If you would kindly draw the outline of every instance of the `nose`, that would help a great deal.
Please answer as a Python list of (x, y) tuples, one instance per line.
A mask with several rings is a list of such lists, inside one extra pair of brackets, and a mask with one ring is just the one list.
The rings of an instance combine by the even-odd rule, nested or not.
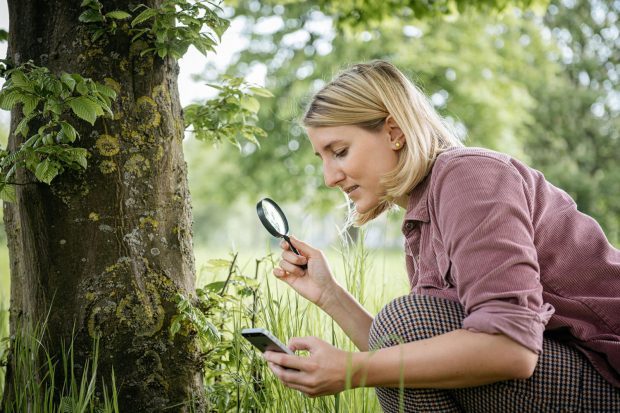
[(326, 186), (331, 187), (335, 187), (340, 182), (345, 179), (345, 174), (341, 169), (334, 165), (330, 162), (325, 162), (323, 165), (323, 171), (324, 179)]

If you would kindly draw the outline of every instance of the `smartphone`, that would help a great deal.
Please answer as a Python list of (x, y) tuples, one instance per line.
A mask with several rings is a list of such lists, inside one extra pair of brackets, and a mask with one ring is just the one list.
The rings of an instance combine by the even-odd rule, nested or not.
[(263, 328), (246, 328), (241, 331), (241, 335), (247, 339), (251, 343), (262, 352), (271, 351), (282, 352), (291, 355), (295, 355), (295, 353), (274, 336), (271, 332)]

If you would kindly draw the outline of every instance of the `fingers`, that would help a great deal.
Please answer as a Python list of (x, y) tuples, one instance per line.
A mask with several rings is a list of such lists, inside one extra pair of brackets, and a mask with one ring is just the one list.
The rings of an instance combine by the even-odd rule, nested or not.
[(288, 370), (277, 364), (272, 362), (267, 362), (269, 368), (274, 374), (282, 383), (288, 387), (302, 392), (308, 395), (312, 395), (314, 392), (312, 388), (303, 383), (303, 375), (298, 372)]
[(284, 370), (283, 375), (286, 377), (287, 381), (292, 381), (296, 382), (295, 374), (312, 368), (314, 366), (308, 366), (315, 363), (309, 362), (307, 358), (304, 357), (294, 356), (283, 353), (271, 351), (268, 351), (263, 354), (264, 359), (279, 366), (280, 367), (290, 369), (288, 370)]
[(322, 391), (317, 384), (316, 381), (309, 377), (306, 373), (297, 371), (288, 370), (277, 364), (276, 363), (268, 362), (268, 366), (273, 373), (285, 386), (299, 391), (310, 397), (316, 397), (325, 394), (329, 394)]
[(298, 255), (290, 251), (284, 251), (282, 254), (282, 258), (287, 261), (295, 265), (300, 266), (308, 263), (308, 258), (302, 255)]
[(286, 241), (282, 241), (280, 245), (285, 251), (282, 254), (282, 259), (279, 263), (279, 268), (275, 268), (273, 272), (275, 276), (279, 277), (283, 277), (289, 275), (302, 276), (306, 274), (306, 269), (301, 268), (302, 265), (307, 265), (308, 261), (308, 258), (296, 254), (290, 251), (290, 247)]
[(297, 338), (293, 338), (289, 341), (288, 346), (291, 350), (295, 351), (300, 350), (307, 350), (311, 352), (315, 349), (316, 345), (316, 338), (312, 337), (299, 337)]
[(302, 241), (291, 235), (289, 237), (294, 247), (303, 255), (311, 258), (317, 255), (320, 251), (314, 248), (308, 244)]
[(289, 275), (302, 276), (304, 275), (306, 270), (305, 270), (300, 267), (285, 260), (281, 260), (279, 264), (281, 270), (285, 271), (285, 275)]

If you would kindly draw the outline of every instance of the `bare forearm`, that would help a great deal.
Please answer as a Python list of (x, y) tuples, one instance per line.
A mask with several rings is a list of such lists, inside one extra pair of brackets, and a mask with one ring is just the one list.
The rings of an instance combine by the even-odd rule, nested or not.
[(375, 352), (353, 353), (354, 383), (357, 387), (397, 387), (402, 386), (410, 388), (453, 388), (477, 386), (509, 379), (530, 377), (537, 360), (536, 354), (505, 336), (476, 333), (464, 330), (455, 331), (428, 339), (404, 344), (379, 350)]
[(370, 328), (373, 321), (372, 315), (362, 307), (360, 303), (346, 290), (338, 286), (329, 297), (326, 301), (319, 306), (339, 325), (360, 351), (368, 351), (368, 344)]

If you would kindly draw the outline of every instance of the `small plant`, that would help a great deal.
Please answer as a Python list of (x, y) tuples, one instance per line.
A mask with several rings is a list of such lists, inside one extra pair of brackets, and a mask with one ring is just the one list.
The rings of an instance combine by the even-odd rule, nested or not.
[[(224, 412), (236, 407), (256, 405), (256, 383), (262, 381), (261, 374), (257, 372), (252, 361), (252, 349), (241, 345), (238, 332), (241, 328), (250, 325), (255, 318), (254, 314), (259, 285), (258, 278), (261, 260), (257, 260), (254, 277), (245, 276), (237, 263), (236, 253), (231, 260), (218, 259), (208, 261), (207, 270), (214, 275), (222, 270), (228, 270), (226, 279), (213, 281), (198, 289), (196, 297), (188, 298), (179, 295), (177, 303), (177, 313), (172, 319), (170, 333), (172, 337), (176, 334), (195, 336), (203, 353), (205, 390), (209, 403), (210, 411)], [(249, 389), (252, 395), (247, 394)], [(247, 411), (244, 407), (241, 411)]]
[(103, 35), (107, 33), (114, 34), (118, 26), (118, 22), (124, 20), (131, 18), (131, 14), (125, 11), (119, 10), (115, 10), (105, 13), (102, 11), (103, 7), (102, 3), (97, 0), (83, 0), (80, 7), (87, 9), (79, 16), (79, 21), (87, 24), (96, 23), (91, 25), (93, 33), (92, 38), (93, 43)]
[(252, 124), (256, 122), (260, 104), (255, 96), (268, 97), (274, 96), (267, 89), (246, 83), (243, 79), (229, 76), (224, 76), (222, 85), (208, 84), (208, 85), (219, 90), (219, 95), (201, 104), (190, 104), (184, 108), (184, 113), (186, 128), (191, 127), (190, 132), (194, 134), (197, 139), (217, 143), (227, 141), (241, 149), (240, 139), (245, 139), (259, 146), (258, 138), (264, 138), (268, 135), (264, 130)]
[[(71, 113), (93, 125), (98, 117), (112, 114), (110, 107), (112, 99), (116, 98), (116, 92), (110, 88), (78, 74), (63, 73), (58, 76), (51, 73), (47, 68), (35, 66), (31, 61), (20, 66), (5, 71), (6, 82), (0, 92), (0, 108), (11, 111), (16, 105), (21, 105), (23, 117), (14, 130), (14, 135), (21, 135), (25, 140), (13, 153), (0, 149), (0, 197), (5, 201), (14, 201), (14, 189), (10, 183), (17, 167), (24, 167), (33, 172), (38, 180), (48, 184), (67, 168), (72, 169), (87, 169), (87, 149), (71, 146), (79, 137), (79, 133), (67, 119), (67, 114)], [(41, 125), (33, 134), (30, 130), (30, 124), (34, 121)]]
[[(152, 46), (142, 51), (142, 55), (152, 51), (162, 58), (169, 56), (177, 59), (183, 56), (191, 44), (204, 55), (209, 51), (213, 51), (217, 41), (213, 35), (220, 38), (229, 26), (229, 21), (219, 17), (213, 9), (221, 10), (220, 6), (212, 1), (164, 0), (158, 8), (150, 8), (142, 3), (132, 11), (143, 10), (131, 21), (131, 27), (136, 29), (132, 41), (141, 38)], [(211, 31), (203, 31), (205, 26)]]

